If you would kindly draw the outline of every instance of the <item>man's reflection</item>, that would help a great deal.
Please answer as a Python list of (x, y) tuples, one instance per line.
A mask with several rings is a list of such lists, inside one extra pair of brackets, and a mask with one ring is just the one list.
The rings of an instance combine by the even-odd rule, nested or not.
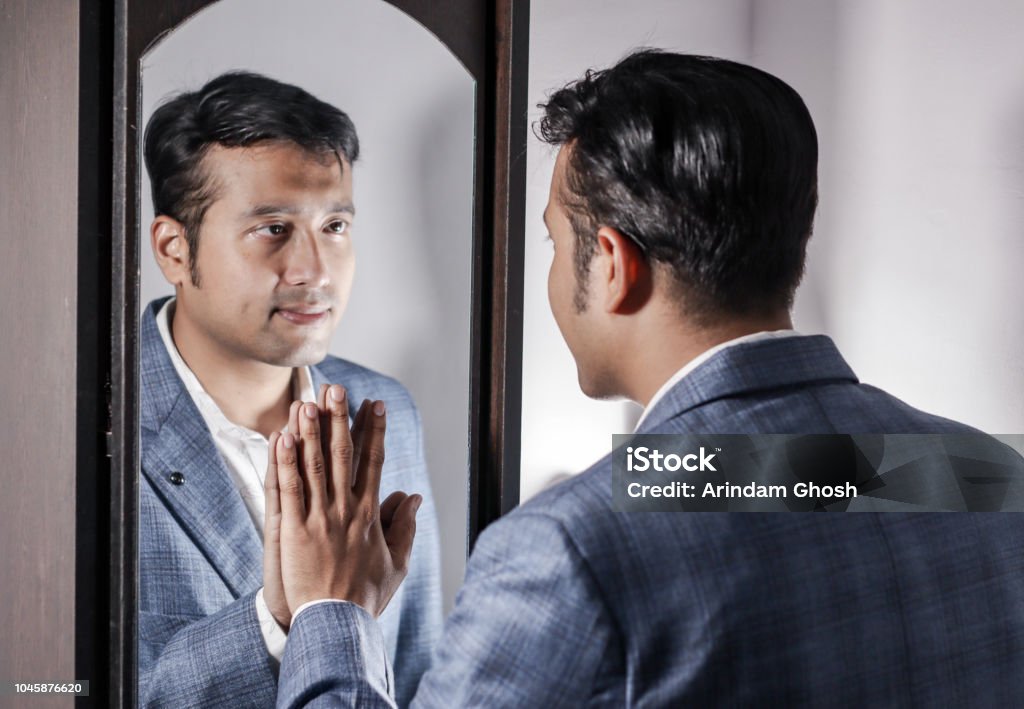
[(150, 232), (155, 258), (176, 296), (151, 302), (141, 323), (141, 431), (139, 637), (140, 703), (166, 706), (273, 705), (276, 690), (275, 671), (283, 650), (290, 618), (277, 568), (262, 566), (263, 478), (267, 465), (269, 435), (288, 426), (292, 400), (316, 401), (330, 383), (344, 384), (353, 416), (363, 398), (387, 400), (389, 421), (382, 494), (405, 488), (425, 495), (408, 580), (381, 619), (396, 672), (395, 683), (400, 704), (413, 694), (440, 628), (438, 535), (424, 458), (419, 416), (407, 391), (395, 380), (327, 354), (328, 342), (345, 308), (354, 272), (352, 166), (358, 155), (358, 138), (349, 116), (298, 88), (251, 73), (229, 73), (214, 79), (198, 91), (180, 94), (157, 109), (145, 131), (145, 161), (152, 183), (155, 217)]

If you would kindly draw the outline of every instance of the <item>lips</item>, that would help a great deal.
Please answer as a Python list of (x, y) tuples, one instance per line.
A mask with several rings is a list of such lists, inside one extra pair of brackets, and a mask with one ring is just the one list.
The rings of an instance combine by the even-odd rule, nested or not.
[(329, 307), (323, 306), (295, 305), (283, 307), (275, 310), (275, 314), (296, 325), (315, 325), (325, 321), (330, 311)]

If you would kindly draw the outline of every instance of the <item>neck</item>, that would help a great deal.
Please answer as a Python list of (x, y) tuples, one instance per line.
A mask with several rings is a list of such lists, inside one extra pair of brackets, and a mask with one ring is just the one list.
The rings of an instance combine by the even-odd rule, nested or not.
[(288, 423), (288, 411), (293, 398), (294, 368), (276, 366), (238, 356), (205, 336), (193, 322), (181, 312), (171, 312), (170, 331), (175, 345), (186, 364), (229, 421), (258, 432), (268, 437), (272, 432), (281, 430)]
[(734, 339), (759, 332), (792, 329), (792, 322), (788, 311), (769, 316), (736, 318), (710, 326), (698, 326), (691, 322), (674, 317), (668, 322), (660, 318), (639, 338), (632, 341), (659, 343), (638, 354), (633, 351), (624, 388), (629, 398), (646, 407), (657, 392), (669, 379), (687, 364), (711, 348)]

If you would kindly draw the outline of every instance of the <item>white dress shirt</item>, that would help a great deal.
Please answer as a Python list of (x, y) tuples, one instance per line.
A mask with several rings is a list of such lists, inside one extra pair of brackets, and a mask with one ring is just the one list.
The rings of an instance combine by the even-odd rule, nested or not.
[(788, 337), (801, 336), (795, 329), (783, 329), (782, 330), (764, 331), (749, 334), (723, 342), (705, 351), (687, 363), (667, 380), (654, 395), (648, 403), (635, 427), (634, 432), (638, 430), (648, 415), (659, 401), (677, 384), (690, 373), (717, 353), (731, 346), (759, 341)]
[[(170, 329), (170, 321), (176, 301), (172, 298), (161, 308), (156, 317), (157, 326), (173, 365), (204, 421), (234, 485), (238, 491), (261, 538), (263, 534), (265, 511), (264, 481), (269, 453), (269, 441), (262, 434), (231, 422), (223, 413), (184, 361), (174, 344)], [(283, 655), (287, 635), (275, 620), (264, 600), (262, 587), (256, 595), (256, 610), (269, 654), (279, 661)], [(297, 375), (293, 381), (293, 396), (297, 393), (302, 401), (317, 402), (308, 366), (295, 369)]]

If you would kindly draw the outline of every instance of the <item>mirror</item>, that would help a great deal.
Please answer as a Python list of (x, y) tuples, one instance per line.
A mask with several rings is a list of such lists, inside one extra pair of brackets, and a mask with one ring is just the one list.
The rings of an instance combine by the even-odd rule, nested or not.
[[(268, 0), (220, 0), (196, 14), (158, 42), (142, 57), (140, 82), (139, 169), (140, 313), (155, 299), (174, 293), (151, 255), (150, 228), (154, 216), (149, 178), (142, 164), (141, 130), (162, 100), (180, 91), (193, 91), (224, 71), (247, 70), (295, 85), (348, 114), (358, 134), (361, 152), (353, 167), (355, 276), (347, 306), (330, 342), (329, 353), (394, 378), (409, 390), (419, 409), (423, 440), (409, 440), (391, 464), (406, 467), (422, 442), (435, 504), (441, 556), (440, 567), (428, 563), (404, 585), (405, 594), (439, 595), (447, 611), (464, 572), (467, 508), (468, 423), (470, 419), (470, 334), (474, 193), (476, 90), (474, 78), (444, 44), (413, 19), (384, 0), (303, 0), (285, 4)], [(183, 683), (173, 672), (183, 652), (213, 677), (221, 671), (212, 665), (236, 662), (237, 648), (203, 645), (188, 630), (262, 585), (252, 540), (259, 538), (251, 518), (238, 522), (244, 509), (223, 471), (189, 470), (190, 461), (175, 459), (174, 450), (202, 450), (214, 457), (208, 426), (183, 429), (168, 420), (198, 411), (174, 399), (190, 396), (164, 358), (157, 363), (146, 352), (160, 352), (162, 342), (144, 318), (140, 333), (140, 420), (139, 603), (139, 677), (145, 693), (161, 682)], [(403, 613), (397, 596), (382, 621), (395, 665), (399, 701), (409, 698), (437, 632), (417, 627), (413, 604)], [(234, 665), (236, 680), (265, 690), (241, 664)], [(249, 645), (259, 638), (249, 632), (231, 641)], [(430, 552), (429, 533), (422, 535), (424, 555)], [(200, 475), (220, 476), (212, 488)], [(389, 419), (389, 434), (400, 435)]]
[[(1022, 218), (1021, 128), (1024, 111), (1020, 78), (1024, 69), (1018, 30), (1024, 17), (1021, 6), (995, 2), (948, 7), (936, 14), (927, 2), (803, 2), (643, 0), (627, 4), (561, 0), (534, 4), (531, 15), (528, 103), (531, 123), (540, 118), (537, 102), (587, 69), (611, 66), (631, 49), (646, 46), (726, 58), (760, 67), (786, 81), (802, 95), (816, 123), (819, 141), (819, 207), (803, 280), (792, 315), (798, 332), (830, 334), (861, 381), (876, 385), (919, 408), (998, 434), (1024, 431), (1024, 411), (1016, 394), (1024, 389), (1024, 339), (1017, 282), (1024, 265), (1020, 236)], [(564, 476), (583, 471), (610, 450), (610, 434), (632, 431), (641, 410), (632, 403), (590, 401), (578, 390), (575, 366), (551, 315), (544, 289), (551, 255), (540, 220), (554, 163), (554, 150), (531, 139), (527, 159), (522, 446), (522, 496), (524, 500)]]

